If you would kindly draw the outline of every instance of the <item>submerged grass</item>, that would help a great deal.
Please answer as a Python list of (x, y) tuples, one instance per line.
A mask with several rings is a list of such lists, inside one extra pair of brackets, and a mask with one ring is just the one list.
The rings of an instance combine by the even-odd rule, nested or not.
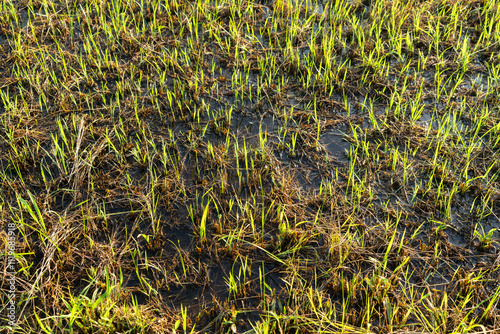
[[(0, 3), (0, 210), (3, 273), (10, 271), (8, 225), (15, 224), (16, 327), (9, 324), (6, 307), (1, 308), (2, 330), (9, 332), (80, 333), (340, 333), (492, 333), (500, 329), (500, 186), (500, 116), (498, 90), (500, 79), (500, 7), (498, 1), (340, 1), (328, 2), (277, 0), (270, 2), (127, 0), (99, 1), (6, 0)], [(0, 282), (0, 305), (8, 305), (10, 284), (5, 274)]]

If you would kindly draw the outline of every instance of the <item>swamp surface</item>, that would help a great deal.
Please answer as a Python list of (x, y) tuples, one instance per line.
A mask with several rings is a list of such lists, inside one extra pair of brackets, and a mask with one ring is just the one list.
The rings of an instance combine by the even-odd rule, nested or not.
[[(0, 277), (0, 329), (13, 333), (495, 333), (500, 327), (500, 107), (500, 1), (359, 0), (343, 1), (111, 0), (5, 0), (0, 5), (0, 257), (4, 274), (10, 271), (8, 225), (15, 224), (15, 274)], [(15, 279), (16, 326), (9, 325), (6, 307), (11, 301), (9, 276)]]

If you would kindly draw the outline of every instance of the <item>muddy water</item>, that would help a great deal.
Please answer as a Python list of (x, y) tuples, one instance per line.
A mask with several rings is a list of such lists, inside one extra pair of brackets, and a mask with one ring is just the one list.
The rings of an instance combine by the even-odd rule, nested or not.
[(349, 161), (348, 156), (351, 144), (344, 139), (346, 133), (341, 130), (346, 130), (345, 128), (343, 129), (336, 129), (329, 131), (325, 133), (321, 136), (320, 141), (327, 151), (329, 156), (334, 158), (337, 162), (346, 163)]

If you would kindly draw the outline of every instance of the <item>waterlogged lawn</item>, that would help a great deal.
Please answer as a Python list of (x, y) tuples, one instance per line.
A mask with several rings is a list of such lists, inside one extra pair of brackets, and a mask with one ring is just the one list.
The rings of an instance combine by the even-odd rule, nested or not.
[[(0, 326), (5, 333), (495, 333), (500, 327), (500, 108), (500, 3), (496, 1), (274, 1), (66, 0), (5, 0), (0, 3), (0, 253), (3, 274), (0, 280)], [(12, 303), (15, 307), (15, 320), (9, 317)]]

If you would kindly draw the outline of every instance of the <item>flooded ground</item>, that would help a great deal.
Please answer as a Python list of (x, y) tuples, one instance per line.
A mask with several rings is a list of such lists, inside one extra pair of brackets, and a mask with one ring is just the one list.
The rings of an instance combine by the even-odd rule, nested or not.
[[(495, 332), (500, 326), (500, 186), (500, 115), (497, 92), (500, 78), (498, 2), (271, 1), (267, 2), (194, 1), (24, 2), (7, 0), (0, 7), (0, 211), (5, 232), (10, 224), (16, 225), (15, 269), (10, 276), (16, 284), (16, 326), (9, 322), (4, 308), (0, 316), (2, 329), (10, 332), (249, 333), (431, 333)], [(2, 306), (12, 301), (6, 276), (0, 283)], [(3, 237), (3, 272), (8, 272), (8, 240)]]

